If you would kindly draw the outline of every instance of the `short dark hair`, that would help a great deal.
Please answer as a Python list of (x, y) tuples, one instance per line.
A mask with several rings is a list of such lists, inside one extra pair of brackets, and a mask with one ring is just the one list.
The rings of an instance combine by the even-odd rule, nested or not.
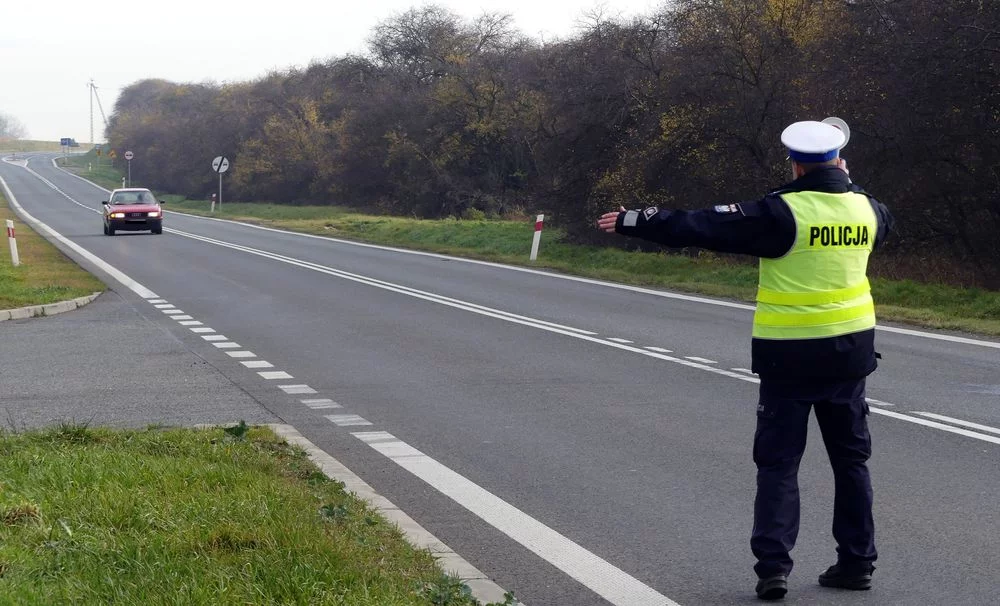
[(795, 162), (807, 173), (811, 172), (820, 168), (831, 167), (838, 167), (840, 159), (838, 155), (837, 157), (827, 161), (816, 163), (811, 163)]

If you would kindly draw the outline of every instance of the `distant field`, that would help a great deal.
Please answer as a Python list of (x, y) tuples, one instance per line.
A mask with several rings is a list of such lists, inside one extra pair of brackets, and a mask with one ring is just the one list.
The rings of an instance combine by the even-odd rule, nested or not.
[[(0, 152), (16, 152), (63, 151), (58, 141), (17, 140), (6, 139), (0, 139)], [(75, 152), (89, 150), (92, 144), (79, 142), (79, 147), (69, 149)]]

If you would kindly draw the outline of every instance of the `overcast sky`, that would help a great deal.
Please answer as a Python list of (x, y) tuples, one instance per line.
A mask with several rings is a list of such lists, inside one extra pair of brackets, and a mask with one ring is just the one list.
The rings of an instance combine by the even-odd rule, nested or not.
[[(430, 4), (413, 0), (357, 0), (350, 2), (322, 0), (233, 1), (169, 0), (158, 2), (131, 0), (104, 4), (74, 0), (2, 0), (0, 31), (0, 111), (19, 120), (27, 128), (29, 139), (53, 140), (69, 136), (82, 143), (90, 141), (90, 94), (86, 83), (93, 78), (106, 114), (110, 114), (120, 88), (145, 78), (161, 78), (175, 82), (231, 82), (251, 80), (273, 69), (283, 69), (365, 50), (367, 38), (377, 23), (411, 8)], [(533, 38), (550, 40), (573, 35), (585, 14), (600, 8), (607, 15), (631, 16), (650, 13), (661, 2), (654, 0), (444, 0), (435, 2), (470, 20), (485, 12), (511, 13), (517, 28)], [(94, 103), (94, 138), (101, 142), (104, 124)]]

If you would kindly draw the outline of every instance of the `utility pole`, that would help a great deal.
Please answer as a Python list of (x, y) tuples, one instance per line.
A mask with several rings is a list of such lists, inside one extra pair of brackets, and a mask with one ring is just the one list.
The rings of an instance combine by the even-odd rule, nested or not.
[(94, 119), (93, 110), (93, 103), (96, 97), (96, 99), (101, 116), (104, 122), (105, 128), (109, 125), (101, 103), (94, 80), (91, 78), (88, 83), (88, 87), (90, 91), (90, 128), (91, 144), (94, 144), (94, 138), (93, 123)]

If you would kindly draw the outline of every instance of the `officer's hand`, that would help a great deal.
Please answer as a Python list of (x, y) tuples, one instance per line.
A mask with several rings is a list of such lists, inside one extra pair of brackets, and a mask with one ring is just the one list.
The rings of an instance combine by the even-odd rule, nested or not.
[(842, 170), (849, 175), (849, 170), (848, 168), (846, 159), (842, 158), (841, 157), (838, 161), (838, 167)]
[(625, 212), (627, 210), (621, 205), (618, 211), (604, 214), (597, 220), (597, 228), (608, 233), (615, 233), (615, 228), (618, 216), (621, 212)]

